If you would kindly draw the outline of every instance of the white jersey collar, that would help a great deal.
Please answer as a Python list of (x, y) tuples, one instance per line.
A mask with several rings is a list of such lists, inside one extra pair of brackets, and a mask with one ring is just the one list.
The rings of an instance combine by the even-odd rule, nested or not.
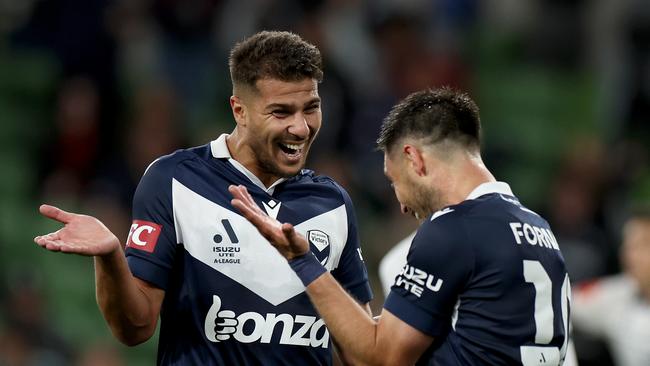
[(232, 156), (227, 146), (226, 139), (229, 135), (227, 134), (222, 134), (217, 139), (210, 142), (211, 151), (214, 158), (221, 159), (226, 159), (239, 171), (243, 174), (254, 184), (262, 189), (270, 195), (272, 195), (276, 186), (285, 181), (286, 181), (286, 178), (282, 178), (273, 183), (272, 185), (267, 188), (261, 181), (260, 179), (244, 166), (236, 160), (232, 158)]
[(506, 182), (489, 182), (483, 183), (478, 186), (468, 195), (467, 200), (471, 200), (487, 194), (496, 193), (512, 196), (514, 195), (510, 187)]

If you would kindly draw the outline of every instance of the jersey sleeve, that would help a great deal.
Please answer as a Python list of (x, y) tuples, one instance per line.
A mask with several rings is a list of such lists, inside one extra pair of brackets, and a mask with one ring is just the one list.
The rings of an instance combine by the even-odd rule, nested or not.
[(368, 303), (373, 297), (368, 278), (368, 274), (366, 266), (362, 256), (357, 228), (357, 221), (353, 205), (350, 198), (344, 190), (339, 187), (344, 199), (348, 220), (348, 236), (347, 241), (341, 255), (338, 267), (331, 272), (332, 274), (342, 286), (362, 304)]
[(132, 214), (133, 220), (127, 241), (126, 254), (129, 267), (134, 276), (150, 283), (161, 289), (166, 290), (169, 280), (169, 274), (176, 257), (177, 244), (172, 205), (172, 182), (176, 161), (169, 157), (164, 157), (151, 164), (141, 179), (136, 190), (133, 201)]
[(449, 214), (434, 220), (425, 222), (418, 230), (407, 256), (407, 262), (396, 278), (385, 303), (384, 308), (408, 324), (421, 331), (434, 337), (443, 334), (451, 325), (454, 307), (458, 300), (458, 295), (469, 281), (474, 264), (474, 256), (458, 220)]

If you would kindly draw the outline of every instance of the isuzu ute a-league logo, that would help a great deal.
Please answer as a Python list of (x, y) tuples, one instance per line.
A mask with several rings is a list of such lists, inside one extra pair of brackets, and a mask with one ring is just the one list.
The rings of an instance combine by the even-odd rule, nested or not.
[(238, 258), (241, 248), (238, 244), (239, 240), (229, 220), (227, 219), (221, 219), (221, 225), (223, 229), (213, 236), (213, 242), (216, 244), (211, 248), (215, 256), (213, 263), (216, 264), (240, 264), (240, 258)]
[(324, 232), (320, 230), (311, 230), (307, 232), (307, 238), (310, 244), (311, 250), (316, 257), (321, 263), (322, 265), (326, 264), (330, 254), (330, 240), (328, 235)]

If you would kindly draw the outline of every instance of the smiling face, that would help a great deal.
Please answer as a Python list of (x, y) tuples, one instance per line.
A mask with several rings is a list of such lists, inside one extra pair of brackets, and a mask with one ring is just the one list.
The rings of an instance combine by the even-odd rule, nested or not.
[(250, 170), (268, 186), (279, 178), (294, 176), (303, 168), (309, 149), (321, 126), (322, 115), (316, 80), (307, 78), (300, 81), (290, 82), (267, 78), (256, 81), (256, 90), (249, 90), (231, 98), (231, 105), (238, 124), (237, 131), (239, 135), (242, 154), (234, 157)]

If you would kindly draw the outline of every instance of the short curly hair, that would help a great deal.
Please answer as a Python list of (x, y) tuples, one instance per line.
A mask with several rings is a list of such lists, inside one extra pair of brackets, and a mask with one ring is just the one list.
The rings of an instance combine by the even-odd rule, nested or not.
[(478, 107), (468, 95), (449, 88), (442, 88), (438, 89), (429, 89), (412, 93), (394, 106), (383, 122), (377, 144), (378, 149), (388, 153), (398, 142), (407, 137), (421, 139), (427, 144), (432, 145), (442, 142), (450, 141), (471, 150), (480, 150), (480, 120)]
[(286, 81), (299, 81), (306, 78), (310, 78), (321, 82), (323, 77), (321, 54), (317, 47), (305, 41), (299, 36), (291, 32), (279, 31), (262, 31), (236, 44), (231, 51), (229, 59), (230, 72), (233, 88), (237, 89), (240, 85), (254, 88), (258, 79), (271, 78)]

